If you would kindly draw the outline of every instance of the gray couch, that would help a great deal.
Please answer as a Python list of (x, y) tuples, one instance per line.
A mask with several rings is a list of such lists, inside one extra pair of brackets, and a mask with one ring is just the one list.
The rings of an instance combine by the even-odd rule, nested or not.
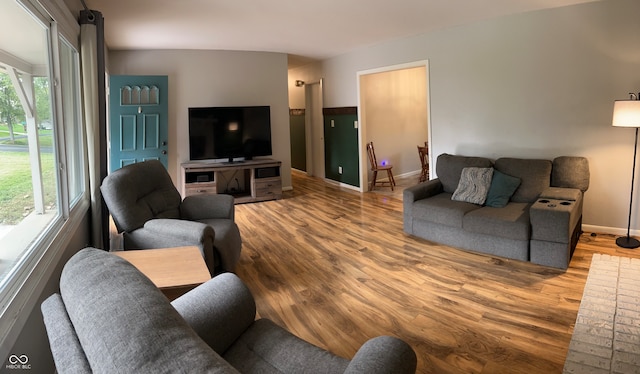
[(239, 260), (242, 246), (240, 232), (235, 220), (234, 196), (221, 194), (208, 194), (189, 196), (183, 200), (174, 185), (168, 172), (158, 160), (150, 160), (125, 166), (109, 174), (102, 183), (101, 192), (112, 216), (118, 232), (123, 234), (124, 249), (147, 249), (196, 245), (200, 250), (209, 270), (212, 275), (224, 272), (233, 272)]
[[(403, 191), (403, 226), (406, 233), (432, 241), (459, 248), (564, 269), (568, 267), (570, 259), (581, 232), (583, 196), (589, 185), (589, 168), (587, 159), (580, 157), (559, 157), (553, 160), (502, 158), (493, 161), (487, 158), (442, 154), (437, 159), (436, 169), (438, 178), (415, 185)], [(486, 200), (494, 202), (493, 206), (465, 201), (465, 194), (460, 192), (466, 183), (460, 183), (462, 175), (473, 175), (463, 172), (466, 167), (468, 171), (489, 169), (493, 174)], [(506, 178), (511, 182), (515, 190), (493, 185)], [(466, 192), (481, 194), (483, 183), (473, 184)], [(495, 191), (499, 199), (493, 199)], [(456, 194), (459, 200), (452, 199)]]
[(416, 356), (412, 348), (399, 339), (386, 335), (366, 341), (351, 360), (336, 356), (298, 338), (266, 319), (256, 319), (256, 304), (248, 288), (232, 273), (221, 274), (170, 303), (151, 281), (125, 260), (110, 253), (87, 247), (74, 255), (64, 267), (60, 281), (60, 294), (54, 294), (44, 301), (41, 307), (50, 344), (58, 373), (173, 373), (414, 373), (416, 368)]

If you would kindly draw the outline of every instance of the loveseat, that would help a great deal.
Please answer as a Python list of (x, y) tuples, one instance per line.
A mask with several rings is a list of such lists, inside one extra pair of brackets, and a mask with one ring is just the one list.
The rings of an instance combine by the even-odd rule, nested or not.
[(562, 156), (552, 160), (509, 158), (499, 158), (494, 161), (489, 158), (442, 154), (437, 157), (436, 172), (438, 177), (403, 190), (403, 228), (406, 233), (435, 242), (463, 249), (563, 269), (567, 268), (581, 232), (582, 212), (584, 192), (589, 188), (589, 167), (587, 158)]
[(138, 374), (177, 373), (386, 373), (416, 373), (416, 355), (412, 348), (402, 340), (389, 336), (374, 337), (363, 344), (351, 360), (340, 357), (300, 339), (267, 319), (256, 319), (256, 304), (250, 291), (234, 273), (224, 273), (199, 286), (170, 303), (151, 281), (127, 261), (108, 252), (92, 248), (85, 248), (77, 253), (65, 264), (60, 281), (60, 292), (52, 295), (44, 301), (41, 307), (49, 341), (58, 373), (134, 373)]

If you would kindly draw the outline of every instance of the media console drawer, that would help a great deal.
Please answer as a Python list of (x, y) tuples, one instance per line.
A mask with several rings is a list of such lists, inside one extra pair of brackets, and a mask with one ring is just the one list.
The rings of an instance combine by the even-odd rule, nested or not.
[(185, 197), (187, 196), (203, 194), (217, 194), (217, 187), (216, 183), (208, 182), (206, 183), (190, 183), (186, 184), (184, 189), (185, 191)]
[(255, 184), (255, 192), (256, 198), (270, 197), (276, 199), (282, 198), (282, 184), (280, 178), (263, 178), (261, 179), (256, 179)]

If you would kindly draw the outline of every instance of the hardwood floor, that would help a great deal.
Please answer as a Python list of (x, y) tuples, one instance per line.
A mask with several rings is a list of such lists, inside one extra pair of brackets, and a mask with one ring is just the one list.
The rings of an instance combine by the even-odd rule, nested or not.
[(418, 357), (418, 373), (561, 373), (592, 256), (595, 252), (628, 257), (640, 257), (640, 252), (616, 247), (613, 236), (583, 234), (573, 257), (570, 268), (565, 272), (537, 265), (462, 251), (409, 236), (402, 232), (402, 188), (416, 181), (398, 179), (398, 188), (392, 193), (386, 188), (374, 193), (360, 193), (331, 185), (297, 173), (293, 177), (293, 191), (287, 192), (282, 200), (236, 206), (236, 217), (243, 239), (243, 250), (237, 272), (255, 295), (259, 315), (273, 320), (303, 339), (350, 359), (367, 339), (380, 335), (392, 335), (402, 338), (414, 348)]

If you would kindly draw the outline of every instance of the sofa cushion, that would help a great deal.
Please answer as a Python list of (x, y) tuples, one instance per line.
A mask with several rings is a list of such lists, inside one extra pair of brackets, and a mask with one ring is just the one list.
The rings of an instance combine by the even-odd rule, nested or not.
[(437, 175), (443, 186), (443, 191), (452, 194), (457, 188), (462, 171), (466, 167), (474, 167), (487, 168), (492, 166), (492, 161), (486, 158), (452, 155), (444, 153), (438, 156), (436, 166)]
[(495, 169), (505, 174), (515, 177), (520, 178), (521, 184), (511, 198), (511, 201), (522, 203), (533, 203), (542, 191), (546, 188), (550, 186), (552, 162), (547, 160), (508, 158), (500, 158), (495, 161)]
[(515, 203), (511, 202), (502, 208), (486, 207), (471, 211), (464, 216), (463, 221), (463, 228), (468, 231), (477, 233), (517, 240), (529, 240), (531, 235), (529, 212), (530, 204), (524, 203)]
[(486, 206), (494, 207), (498, 208), (506, 206), (509, 200), (519, 186), (521, 182), (519, 178), (507, 175), (497, 170), (494, 170), (490, 186), (485, 203)]
[(448, 193), (441, 193), (430, 198), (419, 200), (415, 202), (412, 211), (413, 218), (425, 221), (441, 224), (448, 226), (459, 228), (463, 228), (463, 218), (466, 213), (480, 208), (480, 206), (475, 204), (452, 200), (452, 194)]
[(480, 205), (484, 204), (491, 185), (493, 172), (494, 168), (489, 168), (467, 167), (462, 170), (461, 176), (457, 187), (452, 196), (452, 199), (458, 201), (463, 201)]
[(157, 373), (196, 372), (234, 372), (235, 370), (218, 355), (203, 341), (170, 304), (168, 300), (151, 281), (127, 261), (110, 253), (98, 249), (86, 248), (74, 255), (66, 264), (61, 275), (60, 286), (61, 295), (80, 343), (94, 372), (105, 373)]

